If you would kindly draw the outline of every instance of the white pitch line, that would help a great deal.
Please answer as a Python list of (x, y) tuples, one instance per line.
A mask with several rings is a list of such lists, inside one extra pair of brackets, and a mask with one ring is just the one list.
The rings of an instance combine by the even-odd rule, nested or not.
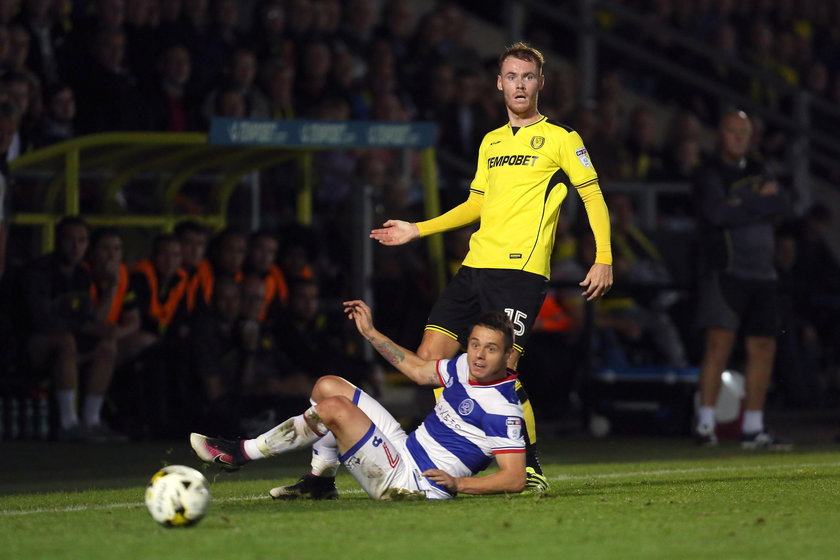
[[(663, 469), (651, 471), (641, 471), (570, 475), (563, 475), (548, 477), (552, 481), (561, 481), (622, 478), (631, 477), (658, 477), (679, 474), (692, 474), (723, 473), (737, 471), (754, 471), (796, 469), (823, 467), (840, 467), (840, 462), (828, 462), (824, 463), (799, 463), (775, 465), (754, 465), (686, 468), (682, 469)], [(38, 514), (69, 513), (83, 511), (98, 511), (114, 509), (143, 508), (145, 504), (141, 502), (131, 502), (91, 506), (83, 505), (68, 506), (61, 508), (38, 508), (26, 510), (0, 510), (0, 517), (8, 517)], [(266, 494), (221, 498), (214, 498), (214, 501), (222, 503), (264, 500), (270, 497)], [(364, 491), (360, 489), (342, 490), (341, 495), (365, 495)]]
[(746, 470), (780, 470), (792, 468), (835, 467), (840, 467), (840, 462), (828, 462), (824, 463), (806, 463), (771, 465), (752, 465), (736, 466), (702, 467), (678, 469), (664, 469), (649, 471), (640, 471), (575, 475), (561, 475), (548, 478), (559, 481), (572, 480), (605, 479), (618, 478), (636, 476), (660, 476), (672, 474), (692, 474), (739, 471)]

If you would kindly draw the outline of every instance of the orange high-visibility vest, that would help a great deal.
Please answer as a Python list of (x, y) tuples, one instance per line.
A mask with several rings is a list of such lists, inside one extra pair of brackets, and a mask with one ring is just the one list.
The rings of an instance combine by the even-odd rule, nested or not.
[(176, 273), (178, 281), (170, 290), (165, 301), (161, 302), (159, 298), (159, 288), (157, 274), (152, 263), (148, 258), (137, 263), (134, 270), (144, 275), (149, 286), (150, 300), (148, 314), (157, 320), (161, 333), (165, 330), (173, 318), (181, 301), (186, 293), (187, 287), (187, 273), (180, 268)]
[(551, 332), (561, 332), (569, 330), (573, 325), (573, 320), (567, 311), (557, 300), (552, 293), (549, 293), (545, 299), (542, 307), (535, 321), (534, 328), (535, 331)]
[[(119, 263), (119, 272), (116, 292), (112, 301), (107, 318), (107, 321), (112, 324), (117, 324), (121, 314), (122, 308), (128, 288), (128, 269), (123, 263)], [(93, 281), (90, 288), (90, 295), (94, 305), (98, 303), (100, 295), (98, 288)]]

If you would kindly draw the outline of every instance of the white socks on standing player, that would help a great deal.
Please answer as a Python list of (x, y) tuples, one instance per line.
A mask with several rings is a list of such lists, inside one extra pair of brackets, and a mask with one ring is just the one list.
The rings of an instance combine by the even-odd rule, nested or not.
[(252, 440), (245, 440), (244, 445), (245, 454), (252, 460), (280, 454), (290, 450), (310, 445), (318, 439), (327, 434), (328, 430), (321, 420), (313, 405), (302, 414), (289, 419)]
[(700, 433), (713, 432), (715, 428), (715, 408), (710, 406), (702, 406), (698, 408), (697, 431)]
[(763, 412), (762, 410), (745, 410), (744, 413), (742, 423), (742, 433), (747, 434), (754, 434), (764, 431)]
[[(763, 410), (745, 410), (743, 414), (741, 429), (742, 433), (752, 434), (764, 431)], [(714, 407), (704, 407), (698, 408), (698, 417), (697, 428), (698, 432), (713, 431), (715, 427), (715, 411)]]

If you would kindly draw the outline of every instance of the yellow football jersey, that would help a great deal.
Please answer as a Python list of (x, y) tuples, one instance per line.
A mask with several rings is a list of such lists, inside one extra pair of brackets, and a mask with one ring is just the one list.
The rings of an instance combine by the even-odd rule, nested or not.
[(479, 230), (471, 237), (469, 253), (462, 264), (476, 268), (517, 269), (549, 277), (551, 255), (560, 207), (570, 188), (582, 189), (589, 186), (598, 190), (597, 196), (603, 200), (597, 185), (597, 175), (581, 138), (576, 131), (544, 118), (515, 131), (507, 124), (486, 134), (480, 147), (476, 175), (470, 186), (471, 193), (483, 195)]

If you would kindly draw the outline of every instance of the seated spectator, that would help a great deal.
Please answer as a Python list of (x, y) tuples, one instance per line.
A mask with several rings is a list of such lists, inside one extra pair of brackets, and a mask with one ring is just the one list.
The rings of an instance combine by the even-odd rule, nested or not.
[(288, 312), (278, 323), (278, 338), (281, 348), (293, 363), (296, 370), (304, 372), (313, 379), (329, 371), (341, 371), (345, 377), (355, 384), (369, 386), (374, 393), (378, 394), (381, 390), (379, 377), (372, 364), (362, 358), (348, 336), (346, 321), (339, 313), (330, 317), (321, 306), (319, 288), (316, 282), (304, 279), (297, 279), (290, 283)]
[[(222, 96), (229, 95), (234, 92), (239, 94), (244, 104), (244, 110), (241, 116), (263, 118), (268, 117), (268, 102), (265, 96), (255, 85), (255, 80), (257, 73), (257, 64), (255, 54), (250, 50), (238, 47), (227, 61), (225, 65), (220, 85), (209, 93), (203, 104), (202, 114), (208, 121), (215, 114), (224, 113), (220, 109), (219, 101)], [(223, 116), (235, 116), (226, 114)]]
[(276, 263), (279, 244), (276, 236), (264, 230), (253, 232), (248, 241), (248, 250), (244, 270), (248, 274), (256, 276), (264, 282), (264, 299), (263, 306), (257, 316), (260, 321), (264, 321), (269, 316), (276, 316), (288, 302), (288, 287), (285, 275), (282, 270)]
[(247, 107), (245, 98), (240, 91), (233, 89), (219, 89), (214, 97), (215, 102), (212, 108), (212, 113), (209, 114), (208, 126), (213, 117), (220, 117), (243, 118), (247, 117)]
[(50, 2), (39, 0), (25, 0), (21, 6), (21, 11), (16, 19), (17, 24), (22, 26), (28, 33), (31, 45), (26, 58), (26, 66), (38, 75), (42, 82), (50, 85), (55, 83), (59, 80), (60, 70), (55, 46), (62, 44), (65, 38), (65, 31), (57, 20), (53, 18)]
[(154, 238), (150, 258), (142, 260), (135, 266), (130, 278), (130, 286), (136, 295), (137, 307), (141, 316), (141, 330), (156, 343), (133, 366), (118, 377), (117, 384), (121, 391), (122, 401), (118, 403), (127, 430), (131, 430), (139, 438), (151, 436), (173, 436), (195, 416), (193, 401), (194, 389), (189, 373), (189, 361), (184, 358), (186, 329), (189, 318), (186, 309), (187, 273), (180, 268), (182, 260), (181, 244), (175, 235), (161, 234)]
[(76, 108), (75, 95), (72, 88), (68, 85), (63, 83), (59, 83), (47, 89), (45, 96), (45, 110), (34, 127), (32, 142), (34, 148), (39, 148), (63, 141), (69, 140), (75, 137), (75, 126)]
[(144, 87), (148, 87), (156, 80), (156, 63), (162, 50), (158, 40), (157, 2), (153, 0), (130, 0), (125, 3), (124, 29), (126, 33), (127, 43), (126, 65), (132, 73)]
[(150, 346), (156, 342), (155, 336), (140, 329), (141, 320), (135, 294), (130, 287), (128, 269), (122, 261), (122, 238), (116, 228), (104, 227), (94, 231), (91, 237), (87, 263), (92, 280), (91, 297), (97, 319), (114, 326), (113, 335), (117, 343), (117, 367), (134, 359)]
[(97, 34), (92, 46), (92, 53), (86, 57), (76, 70), (72, 85), (77, 94), (78, 114), (78, 125), (80, 132), (87, 133), (121, 130), (136, 130), (143, 127), (144, 121), (142, 113), (137, 110), (139, 103), (139, 96), (136, 79), (124, 66), (126, 44), (125, 33), (120, 30), (102, 30)]
[(287, 64), (294, 65), (294, 44), (291, 38), (286, 32), (286, 15), (282, 3), (278, 0), (270, 0), (257, 3), (254, 16), (253, 33), (253, 42), (259, 59), (264, 60), (278, 58)]
[(189, 286), (187, 297), (188, 309), (192, 311), (209, 305), (213, 300), (215, 285), (220, 278), (227, 278), (237, 282), (241, 281), (243, 268), (247, 250), (247, 239), (244, 233), (235, 229), (229, 228), (219, 233), (211, 242), (210, 251), (210, 257), (201, 261), (197, 266), (195, 283)]
[[(115, 326), (96, 318), (91, 297), (92, 283), (90, 273), (81, 265), (89, 245), (89, 227), (79, 217), (66, 217), (56, 225), (56, 250), (29, 263), (22, 272), (20, 306), (20, 332), (25, 333), (23, 343), (26, 349), (34, 383), (42, 376), (51, 380), (59, 415), (56, 437), (59, 441), (116, 441), (124, 439), (110, 430), (102, 421), (101, 410), (113, 376), (117, 353)], [(83, 372), (86, 377), (81, 412), (76, 411), (77, 392)]]
[(315, 38), (305, 42), (302, 46), (296, 73), (295, 88), (295, 102), (300, 111), (302, 117), (311, 117), (316, 109), (324, 100), (342, 93), (336, 90), (332, 74), (333, 66), (333, 54), (329, 44), (324, 40)]
[(188, 220), (177, 223), (173, 231), (181, 244), (182, 262), (182, 268), (187, 276), (187, 292), (186, 296), (188, 309), (191, 313), (195, 306), (195, 298), (197, 293), (198, 275), (199, 264), (205, 259), (209, 238), (209, 231), (197, 222)]
[(647, 106), (638, 106), (633, 111), (630, 118), (630, 127), (627, 137), (627, 151), (624, 158), (620, 163), (620, 179), (626, 181), (643, 181), (656, 179), (662, 176), (664, 166), (657, 140), (658, 131), (655, 114)]
[(239, 328), (244, 348), (251, 356), (242, 375), (243, 410), (248, 412), (242, 423), (245, 433), (255, 433), (297, 407), (306, 404), (315, 378), (310, 377), (307, 372), (294, 365), (283, 350), (277, 325), (273, 318), (262, 319), (266, 286), (259, 276), (247, 274), (241, 283), (242, 297), (242, 318)]
[(158, 61), (157, 82), (145, 93), (145, 105), (149, 115), (149, 125), (152, 130), (172, 132), (197, 131), (201, 128), (199, 101), (191, 89), (190, 82), (192, 68), (190, 53), (182, 45), (175, 45), (166, 49), (161, 55)]
[(35, 84), (27, 73), (17, 72), (11, 72), (0, 81), (0, 85), (7, 94), (9, 99), (14, 105), (18, 114), (18, 122), (17, 131), (7, 152), (7, 157), (11, 160), (30, 150), (32, 146), (31, 141), (38, 110), (31, 105), (33, 92), (37, 92)]
[(252, 368), (253, 354), (243, 345), (242, 332), (238, 329), (242, 303), (240, 287), (234, 279), (224, 276), (216, 280), (209, 306), (195, 315), (187, 344), (191, 375), (198, 384), (198, 400), (201, 404), (201, 425), (223, 429), (238, 426), (241, 411), (242, 387), (242, 376)]
[(279, 57), (268, 61), (260, 67), (260, 84), (267, 97), (268, 105), (268, 117), (275, 119), (295, 119), (298, 113), (293, 94), (295, 75), (294, 67), (285, 63)]
[(166, 335), (170, 330), (170, 326), (176, 326), (185, 320), (188, 274), (180, 267), (183, 261), (181, 244), (175, 235), (161, 234), (153, 240), (150, 258), (142, 260), (136, 264), (130, 279), (131, 290), (136, 294), (137, 306), (140, 312), (142, 330), (158, 338)]

